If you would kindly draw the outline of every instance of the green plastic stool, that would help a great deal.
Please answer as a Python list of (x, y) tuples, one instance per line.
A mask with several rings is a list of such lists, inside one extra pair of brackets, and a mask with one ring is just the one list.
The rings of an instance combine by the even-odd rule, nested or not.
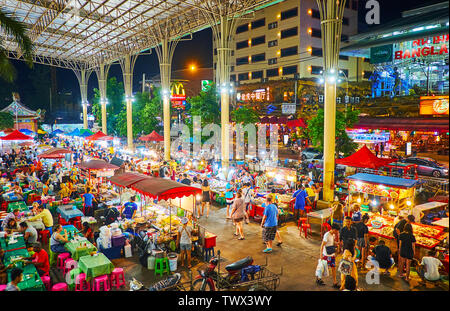
[(50, 246), (49, 249), (49, 262), (50, 266), (54, 266), (56, 264), (58, 253), (55, 253), (51, 251)]
[(84, 272), (79, 268), (75, 268), (69, 271), (69, 280), (68, 287), (70, 290), (74, 290), (76, 285), (75, 280), (76, 276)]
[(163, 276), (163, 274), (167, 272), (169, 275), (170, 270), (169, 269), (169, 261), (167, 257), (163, 258), (156, 258), (155, 261), (155, 267), (154, 272), (155, 276), (158, 272), (161, 275), (159, 276)]

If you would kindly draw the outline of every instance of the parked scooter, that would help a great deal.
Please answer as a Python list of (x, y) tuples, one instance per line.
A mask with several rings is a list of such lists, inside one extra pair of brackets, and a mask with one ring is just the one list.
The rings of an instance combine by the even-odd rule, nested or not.
[(158, 291), (175, 290), (179, 290), (178, 286), (180, 282), (181, 278), (181, 274), (180, 273), (176, 273), (172, 275), (171, 275), (167, 278), (160, 281), (147, 288), (139, 281), (134, 278), (130, 281), (130, 291)]

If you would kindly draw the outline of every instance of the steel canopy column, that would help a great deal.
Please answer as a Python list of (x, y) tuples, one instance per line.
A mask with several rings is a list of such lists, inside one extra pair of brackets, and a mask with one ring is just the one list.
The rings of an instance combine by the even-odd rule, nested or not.
[(107, 134), (107, 117), (106, 106), (108, 102), (107, 97), (107, 77), (110, 66), (109, 64), (106, 65), (102, 62), (96, 70), (96, 72), (98, 80), (100, 96), (101, 113), (102, 123), (102, 132), (106, 134)]
[(322, 38), (322, 45), (324, 52), (323, 56), (325, 81), (324, 94), (325, 99), (324, 106), (324, 159), (323, 196), (324, 200), (330, 202), (334, 201), (334, 181), (335, 159), (335, 142), (336, 94), (336, 82), (338, 74), (338, 68), (340, 44), (342, 29), (342, 22), (345, 4), (346, 0), (317, 0), (320, 13)]
[(129, 54), (120, 59), (119, 61), (122, 68), (124, 84), (125, 94), (126, 107), (127, 119), (127, 144), (129, 149), (134, 149), (133, 138), (132, 110), (132, 103), (134, 99), (132, 94), (133, 78), (133, 72), (135, 63), (138, 55), (133, 55)]
[(79, 70), (74, 70), (74, 72), (76, 76), (79, 83), (81, 96), (81, 100), (83, 116), (83, 127), (88, 130), (88, 126), (87, 105), (88, 107), (87, 93), (88, 81), (90, 76), (92, 72), (91, 70), (81, 69)]

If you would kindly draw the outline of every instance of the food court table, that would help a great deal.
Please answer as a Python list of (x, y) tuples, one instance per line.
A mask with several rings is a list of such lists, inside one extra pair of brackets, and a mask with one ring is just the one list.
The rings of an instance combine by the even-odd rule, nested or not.
[[(57, 212), (60, 213), (61, 217), (68, 221), (73, 218), (79, 217), (83, 217), (84, 215), (81, 211), (72, 205), (62, 205), (64, 206), (60, 206), (57, 208)], [(67, 206), (72, 206), (72, 209), (66, 210), (63, 208)]]
[(77, 235), (75, 234), (82, 235), (79, 232), (79, 231), (75, 226), (71, 225), (66, 225), (62, 227), (63, 229), (62, 233), (64, 233), (64, 230), (66, 230), (68, 234), (75, 235)]
[(11, 212), (16, 209), (17, 209), (22, 212), (23, 211), (29, 211), (29, 209), (25, 202), (24, 201), (21, 201), (17, 202), (9, 203), (7, 211), (10, 212)]
[(26, 246), (23, 236), (19, 236), (17, 237), (16, 238), (17, 242), (10, 244), (7, 242), (5, 238), (0, 238), (0, 244), (1, 248), (5, 250), (5, 252), (8, 252), (13, 251), (19, 249), (24, 249)]
[(64, 245), (67, 251), (71, 253), (71, 257), (75, 260), (79, 260), (79, 258), (85, 256), (89, 255), (93, 252), (97, 252), (97, 248), (91, 243), (86, 239), (86, 240), (79, 241), (75, 241), (73, 240), (69, 242)]
[(25, 220), (25, 221), (27, 224), (27, 225), (32, 227), (36, 229), (37, 230), (45, 230), (46, 227), (45, 226), (42, 221), (43, 220), (29, 221)]
[(88, 255), (86, 256), (80, 257), (78, 262), (78, 266), (86, 275), (86, 280), (90, 281), (92, 279), (98, 276), (109, 274), (114, 270), (114, 266), (110, 260), (102, 253), (98, 253), (93, 256)]
[(307, 220), (309, 224), (310, 222), (310, 218), (320, 219), (320, 224), (322, 225), (327, 219), (331, 217), (332, 213), (331, 209), (330, 208), (326, 208), (326, 209), (319, 210), (310, 212), (311, 213), (307, 213)]

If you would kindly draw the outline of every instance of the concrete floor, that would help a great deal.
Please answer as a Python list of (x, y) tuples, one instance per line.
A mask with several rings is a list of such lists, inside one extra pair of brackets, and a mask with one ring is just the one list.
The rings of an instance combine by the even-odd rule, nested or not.
[[(284, 226), (280, 230), (283, 241), (282, 247), (277, 247), (274, 242), (273, 251), (270, 255), (261, 252), (265, 247), (262, 242), (260, 225), (256, 223), (244, 224), (245, 240), (240, 241), (233, 235), (234, 227), (231, 221), (225, 219), (226, 212), (225, 208), (212, 207), (209, 218), (202, 217), (199, 222), (209, 231), (217, 235), (217, 244), (215, 251), (221, 250), (221, 272), (225, 271), (224, 266), (247, 256), (252, 256), (256, 265), (264, 265), (267, 259), (269, 271), (280, 273), (282, 268), (283, 272), (278, 290), (291, 291), (336, 291), (331, 287), (332, 281), (331, 276), (324, 279), (326, 286), (316, 286), (315, 281), (315, 273), (320, 247), (319, 225), (313, 225), (313, 235), (307, 239), (300, 237), (297, 227), (291, 222)], [(419, 285), (417, 276), (413, 271), (411, 275), (412, 279), (409, 284), (395, 275), (397, 269), (393, 268), (390, 276), (380, 276), (380, 285), (368, 285), (365, 280), (365, 272), (359, 272), (359, 287), (365, 291), (395, 291), (448, 290), (448, 282), (440, 287), (427, 288), (423, 285)], [(112, 261), (116, 267), (123, 267), (127, 281), (134, 277), (146, 286), (150, 285), (162, 279), (162, 277), (154, 276), (153, 272), (141, 266), (138, 261), (136, 254), (129, 258), (121, 258)], [(206, 264), (194, 258), (192, 273), (195, 278), (198, 269)], [(51, 276), (54, 282), (63, 280), (62, 273), (52, 268)], [(178, 267), (178, 271), (183, 275), (183, 282), (189, 282), (189, 271), (185, 268)], [(120, 290), (129, 290), (129, 284)]]

